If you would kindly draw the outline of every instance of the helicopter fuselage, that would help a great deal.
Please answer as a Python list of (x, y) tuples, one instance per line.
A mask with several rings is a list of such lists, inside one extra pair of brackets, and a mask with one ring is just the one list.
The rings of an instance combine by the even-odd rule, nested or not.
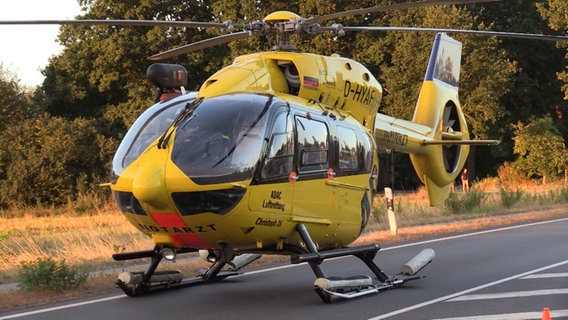
[[(156, 243), (176, 247), (215, 248), (222, 243), (241, 250), (272, 248), (281, 250), (288, 244), (300, 245), (299, 239), (294, 236), (296, 223), (302, 222), (310, 226), (313, 237), (321, 248), (340, 247), (355, 240), (368, 220), (372, 201), (373, 173), (378, 169), (372, 138), (357, 121), (347, 118), (340, 121), (320, 114), (311, 108), (267, 94), (240, 93), (206, 99), (200, 101), (188, 95), (158, 104), (139, 119), (144, 124), (134, 126), (133, 130), (140, 129), (127, 147), (120, 149), (115, 160), (115, 171), (118, 177), (112, 191), (121, 210), (132, 224), (142, 231), (152, 236)], [(159, 148), (157, 141), (164, 132), (156, 130), (149, 145), (144, 146), (145, 135), (172, 114), (189, 105), (194, 108), (191, 115), (177, 126), (171, 147)]]
[(234, 64), (222, 70), (206, 81), (200, 91), (158, 103), (146, 111), (134, 124), (123, 141), (113, 161), (113, 170), (116, 179), (111, 186), (117, 204), (129, 221), (141, 231), (151, 236), (157, 245), (174, 248), (213, 249), (225, 247), (241, 251), (258, 251), (285, 252), (305, 245), (296, 232), (296, 226), (301, 223), (307, 226), (314, 241), (320, 249), (339, 248), (351, 243), (360, 235), (370, 216), (378, 162), (371, 131), (382, 92), (380, 85), (361, 65), (348, 59), (304, 54), (270, 52), (237, 58)]

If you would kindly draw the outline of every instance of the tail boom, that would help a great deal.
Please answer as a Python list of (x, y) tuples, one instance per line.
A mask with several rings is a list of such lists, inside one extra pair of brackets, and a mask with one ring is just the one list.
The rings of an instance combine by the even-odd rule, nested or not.
[(468, 155), (470, 145), (479, 144), (495, 144), (497, 141), (489, 140), (474, 141), (470, 137), (464, 115), (459, 102), (458, 93), (461, 52), (461, 43), (444, 34), (438, 34), (435, 39), (430, 58), (412, 121), (402, 120), (379, 114), (376, 118), (374, 135), (379, 148), (387, 148), (395, 151), (409, 153), (413, 165), (418, 175), (427, 188), (430, 204), (435, 205), (442, 203), (448, 196), (450, 191), (450, 186), (457, 177), (464, 165)]

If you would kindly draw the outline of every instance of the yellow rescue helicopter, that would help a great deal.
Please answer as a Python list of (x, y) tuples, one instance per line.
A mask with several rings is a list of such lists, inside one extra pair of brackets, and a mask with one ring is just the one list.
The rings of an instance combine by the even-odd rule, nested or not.
[[(183, 66), (161, 63), (150, 65), (147, 79), (159, 88), (157, 102), (140, 116), (126, 134), (113, 160), (111, 190), (118, 207), (131, 224), (153, 239), (155, 246), (152, 250), (115, 254), (114, 260), (150, 258), (152, 263), (145, 272), (126, 272), (118, 276), (117, 284), (128, 296), (136, 296), (153, 290), (216, 281), (238, 274), (239, 270), (264, 254), (289, 255), (293, 264), (308, 262), (316, 277), (314, 288), (324, 302), (353, 298), (397, 287), (420, 277), (415, 274), (435, 257), (431, 249), (424, 250), (406, 264), (396, 276), (388, 276), (372, 261), (381, 247), (377, 245), (349, 246), (363, 231), (369, 220), (378, 176), (377, 146), (408, 153), (420, 178), (425, 185), (432, 205), (442, 203), (450, 191), (450, 185), (461, 171), (471, 144), (495, 144), (494, 140), (471, 140), (458, 97), (460, 72), (461, 44), (446, 34), (454, 32), (563, 41), (568, 37), (464, 30), (374, 27), (322, 26), (320, 22), (351, 15), (431, 5), (483, 2), (442, 0), (403, 3), (343, 12), (307, 19), (288, 11), (275, 12), (258, 21), (246, 24), (124, 20), (4, 21), (0, 24), (87, 24), (158, 25), (192, 27), (223, 27), (231, 33), (157, 54), (150, 60), (159, 60), (252, 36), (267, 36), (274, 44), (273, 50), (241, 56), (206, 80), (197, 92), (186, 92), (187, 72)], [(327, 56), (297, 52), (289, 41), (290, 35), (329, 32), (335, 35), (358, 30), (413, 30), (437, 32), (412, 122), (377, 113), (383, 93), (381, 85), (366, 67), (356, 61), (335, 55)], [(212, 263), (210, 268), (191, 278), (186, 278), (178, 271), (155, 271), (162, 259), (173, 260), (178, 253), (199, 252), (203, 258)], [(355, 256), (368, 266), (376, 280), (367, 275), (342, 278), (328, 276), (320, 267), (323, 260), (343, 256)]]

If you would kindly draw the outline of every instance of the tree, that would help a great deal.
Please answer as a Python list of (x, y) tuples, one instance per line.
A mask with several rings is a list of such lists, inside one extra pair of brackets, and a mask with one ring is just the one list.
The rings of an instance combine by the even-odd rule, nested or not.
[(70, 120), (45, 114), (39, 117), (26, 119), (17, 125), (12, 125), (6, 128), (0, 137), (0, 143), (10, 146), (6, 152), (0, 153), (0, 163), (4, 164), (4, 168), (0, 173), (0, 206), (5, 207), (11, 205), (60, 205), (76, 198), (77, 194), (89, 190), (89, 185), (97, 184), (105, 181), (109, 164), (106, 162), (108, 148), (116, 147), (97, 133), (92, 120), (78, 119)]
[[(563, 0), (549, 0), (542, 3), (538, 3), (537, 7), (539, 11), (542, 15), (548, 22), (549, 26), (553, 29), (559, 31), (568, 29), (568, 20), (565, 19), (568, 14), (568, 3)], [(564, 99), (568, 101), (568, 68), (563, 71), (558, 73), (558, 76), (561, 81), (563, 81), (564, 85), (562, 89), (564, 93)], [(559, 43), (558, 45), (565, 48), (568, 47), (568, 44), (564, 43)], [(568, 52), (567, 57), (568, 59)]]
[[(207, 32), (196, 28), (180, 28), (117, 26), (86, 26), (66, 25), (61, 28), (59, 41), (65, 48), (60, 55), (52, 59), (44, 72), (46, 78), (36, 97), (43, 109), (51, 114), (68, 118), (83, 117), (102, 119), (107, 128), (111, 128), (110, 133), (116, 136), (121, 135), (140, 113), (153, 103), (153, 89), (145, 78), (146, 70), (152, 62), (146, 58), (159, 52), (200, 40), (207, 36)], [(85, 19), (146, 19), (209, 21), (213, 18), (208, 1), (173, 1), (165, 2), (153, 0), (137, 1), (135, 5), (129, 0), (81, 0), (81, 5), (86, 13), (78, 18)], [(173, 58), (166, 62), (184, 64), (189, 71), (189, 90), (197, 89), (204, 79), (219, 67), (226, 51), (212, 48), (188, 55)]]
[(514, 168), (522, 172), (529, 178), (538, 177), (542, 178), (543, 183), (546, 183), (548, 177), (554, 177), (563, 172), (568, 168), (568, 150), (565, 145), (564, 140), (557, 128), (555, 127), (551, 116), (548, 115), (544, 117), (531, 120), (527, 125), (520, 122), (515, 126), (514, 148), (514, 152), (518, 157), (513, 164)]
[[(420, 32), (390, 32), (383, 34), (366, 32), (357, 36), (356, 58), (366, 64), (378, 66), (378, 77), (388, 93), (382, 103), (381, 111), (399, 117), (410, 119), (412, 116), (430, 54), (433, 38), (432, 34)], [(460, 85), (460, 99), (473, 135), (478, 138), (487, 138), (493, 124), (504, 116), (504, 110), (498, 100), (511, 89), (510, 81), (516, 71), (515, 64), (509, 60), (506, 53), (499, 46), (499, 41), (493, 37), (475, 37), (456, 34), (451, 36), (463, 42), (462, 63)], [(477, 20), (470, 12), (467, 6), (436, 6), (389, 13), (376, 18), (372, 24), (398, 26), (454, 28), (459, 29), (486, 29), (485, 25)]]
[[(12, 127), (17, 127), (28, 117), (33, 114), (29, 96), (21, 87), (19, 81), (14, 74), (13, 74), (0, 63), (0, 111), (3, 116), (0, 126), (0, 141), (3, 146), (10, 146), (11, 142), (5, 131)], [(8, 160), (12, 151), (11, 147), (0, 148), (0, 182), (7, 177), (7, 173), (9, 165)]]
[(19, 79), (0, 63), (0, 114), (2, 114), (2, 120), (0, 123), (0, 135), (7, 126), (15, 124), (16, 125), (21, 121), (34, 113), (31, 102), (30, 95), (20, 84)]
[[(513, 160), (513, 126), (508, 125), (520, 122), (525, 122), (532, 117), (542, 117), (548, 114), (553, 115), (555, 126), (563, 133), (564, 139), (568, 138), (568, 122), (562, 112), (566, 105), (562, 98), (561, 81), (557, 79), (556, 73), (561, 70), (564, 62), (563, 50), (556, 47), (555, 42), (523, 39), (501, 38), (502, 47), (517, 65), (517, 72), (511, 80), (511, 90), (501, 98), (500, 102), (505, 108), (505, 115), (502, 120), (497, 123), (494, 128), (500, 128), (499, 135), (502, 141), (500, 146), (488, 148), (492, 157), (478, 157), (477, 161), (483, 163), (483, 167), (489, 167), (488, 160), (494, 163)], [(536, 8), (548, 0), (513, 0), (505, 2), (496, 2), (491, 5), (491, 10), (478, 9), (480, 19), (496, 31), (547, 34), (554, 33)]]

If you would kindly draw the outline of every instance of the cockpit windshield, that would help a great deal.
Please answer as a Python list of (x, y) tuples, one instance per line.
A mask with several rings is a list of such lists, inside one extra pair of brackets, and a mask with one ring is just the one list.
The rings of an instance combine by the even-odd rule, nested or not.
[(269, 108), (272, 103), (273, 97), (265, 95), (245, 94), (236, 94), (207, 99), (200, 101), (191, 114), (177, 125), (171, 159), (186, 175), (199, 184), (208, 184), (246, 180), (252, 178), (255, 169), (259, 161), (266, 134), (266, 126)]
[(154, 141), (168, 129), (182, 108), (195, 99), (196, 93), (189, 93), (182, 98), (156, 104), (145, 111), (133, 124), (123, 139), (117, 151), (113, 160), (113, 175), (120, 175), (124, 169), (140, 156), (143, 151)]

